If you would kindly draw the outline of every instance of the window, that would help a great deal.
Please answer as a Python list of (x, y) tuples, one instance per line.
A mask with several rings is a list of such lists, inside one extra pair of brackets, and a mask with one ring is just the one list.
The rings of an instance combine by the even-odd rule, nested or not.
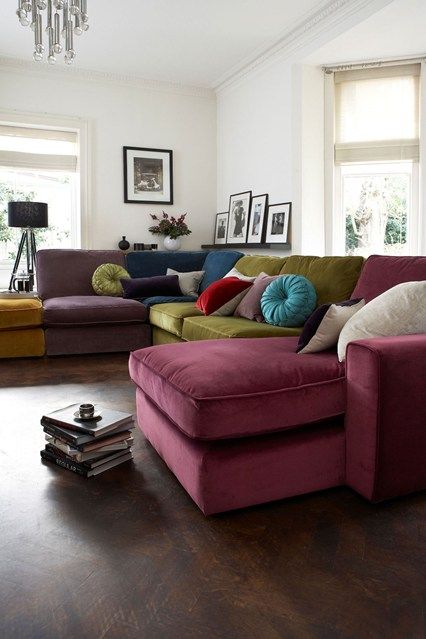
[(419, 180), (419, 98), (420, 64), (378, 67), (373, 69), (360, 69), (335, 73), (335, 144), (334, 148), (335, 178), (333, 249), (336, 253), (367, 256), (372, 253), (389, 254), (406, 254), (418, 252)]
[(47, 202), (49, 209), (49, 228), (35, 230), (37, 248), (72, 247), (80, 247), (79, 185), (78, 162), (78, 136), (76, 132), (55, 130), (18, 126), (0, 125), (0, 262), (7, 262), (14, 259), (20, 235), (20, 229), (12, 229), (7, 226), (7, 203), (12, 200), (29, 200)]

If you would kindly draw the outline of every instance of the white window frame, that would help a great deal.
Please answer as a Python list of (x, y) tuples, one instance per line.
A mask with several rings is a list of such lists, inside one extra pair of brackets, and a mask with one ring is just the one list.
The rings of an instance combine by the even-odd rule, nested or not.
[(91, 134), (89, 122), (85, 119), (73, 117), (31, 113), (19, 111), (2, 111), (0, 113), (0, 123), (6, 125), (15, 125), (55, 130), (55, 129), (76, 132), (77, 136), (79, 149), (76, 174), (77, 186), (80, 196), (77, 208), (77, 213), (73, 234), (77, 239), (79, 247), (87, 249), (92, 248), (92, 238), (90, 232), (89, 213), (92, 209), (92, 198), (91, 159), (90, 148)]
[[(325, 89), (325, 116), (324, 127), (325, 131), (324, 150), (324, 156), (325, 168), (324, 172), (325, 184), (324, 200), (325, 218), (325, 241), (326, 255), (342, 255), (341, 232), (339, 225), (339, 213), (336, 209), (336, 167), (334, 159), (334, 142), (335, 138), (334, 109), (335, 98), (334, 91), (334, 73), (325, 73), (324, 79)], [(413, 229), (417, 229), (417, 241), (410, 247), (414, 254), (426, 255), (426, 138), (424, 132), (426, 132), (426, 61), (422, 59), (420, 78), (420, 161), (413, 166), (413, 172), (417, 170), (418, 178), (418, 188), (415, 194), (413, 188), (413, 210), (417, 203), (417, 213), (409, 223)], [(413, 174), (413, 183), (416, 178)]]

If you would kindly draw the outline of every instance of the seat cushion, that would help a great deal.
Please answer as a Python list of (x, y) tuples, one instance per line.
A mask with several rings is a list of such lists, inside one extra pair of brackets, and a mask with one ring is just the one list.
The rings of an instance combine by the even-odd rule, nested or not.
[(44, 303), (44, 325), (49, 326), (70, 326), (98, 324), (137, 323), (147, 321), (148, 312), (145, 306), (139, 302), (134, 300), (113, 297), (81, 296), (70, 296), (47, 299)]
[(10, 330), (0, 330), (0, 358), (35, 357), (43, 357), (45, 350), (45, 346), (44, 329), (31, 327), (29, 328), (21, 328), (18, 332), (16, 329)]
[(162, 329), (181, 338), (183, 322), (186, 317), (203, 315), (196, 307), (194, 301), (186, 301), (188, 302), (176, 303), (161, 303), (151, 306), (149, 318), (151, 325)]
[(163, 345), (135, 351), (130, 357), (130, 373), (133, 380), (154, 403), (188, 436), (195, 439), (212, 440), (261, 434), (298, 427), (345, 413), (345, 388), (344, 367), (338, 362), (336, 354), (330, 352), (301, 356), (296, 353), (297, 338), (270, 338), (272, 339), (222, 340)]
[(256, 322), (243, 318), (233, 316), (229, 317), (210, 316), (206, 317), (188, 317), (184, 319), (183, 326), (181, 334), (182, 338), (188, 341), (230, 338), (262, 337), (277, 337), (298, 336), (301, 332), (303, 328), (284, 328)]
[(0, 330), (23, 328), (27, 327), (40, 326), (42, 322), (42, 303), (37, 299), (18, 299), (0, 299)]

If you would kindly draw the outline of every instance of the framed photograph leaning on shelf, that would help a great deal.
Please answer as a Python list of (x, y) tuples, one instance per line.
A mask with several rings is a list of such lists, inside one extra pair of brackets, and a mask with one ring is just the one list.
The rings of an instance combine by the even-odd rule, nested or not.
[(292, 205), (291, 201), (286, 203), (269, 205), (268, 210), (266, 232), (265, 243), (288, 243), (288, 234), (290, 217)]
[(255, 244), (264, 242), (265, 227), (266, 221), (266, 216), (268, 205), (268, 194), (264, 194), (258, 195), (252, 197), (248, 228), (247, 243)]
[(227, 244), (242, 244), (246, 243), (252, 191), (248, 191), (242, 193), (234, 194), (230, 196), (228, 229), (227, 234)]
[(228, 223), (228, 217), (229, 215), (227, 211), (223, 213), (218, 213), (216, 216), (215, 231), (214, 240), (214, 244), (226, 244), (227, 231)]

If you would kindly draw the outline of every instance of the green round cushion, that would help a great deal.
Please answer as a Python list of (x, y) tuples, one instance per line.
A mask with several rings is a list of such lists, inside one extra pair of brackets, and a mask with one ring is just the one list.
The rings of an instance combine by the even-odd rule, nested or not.
[(120, 279), (123, 278), (130, 278), (129, 274), (124, 267), (116, 264), (108, 263), (99, 266), (95, 271), (92, 278), (92, 287), (97, 295), (110, 296), (116, 296), (118, 297), (123, 295), (123, 291)]
[(275, 326), (288, 327), (298, 327), (303, 325), (306, 320), (315, 309), (317, 297), (315, 288), (311, 282), (305, 277), (297, 275), (287, 275), (279, 277), (270, 283), (264, 292), (261, 298), (261, 310), (266, 322)]

